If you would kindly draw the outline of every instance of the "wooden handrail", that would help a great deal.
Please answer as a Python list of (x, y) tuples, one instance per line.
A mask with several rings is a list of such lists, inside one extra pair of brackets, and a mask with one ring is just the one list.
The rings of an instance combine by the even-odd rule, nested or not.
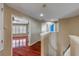
[(67, 48), (64, 50), (63, 55), (64, 55), (66, 51), (70, 48), (70, 43)]

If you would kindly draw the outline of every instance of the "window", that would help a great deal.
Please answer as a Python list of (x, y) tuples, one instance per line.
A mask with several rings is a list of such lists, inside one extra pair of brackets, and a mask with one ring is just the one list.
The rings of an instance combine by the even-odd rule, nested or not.
[(44, 22), (46, 23), (42, 23), (42, 32), (55, 32), (55, 23), (51, 22)]
[(55, 32), (55, 25), (56, 24), (52, 23), (50, 25), (50, 32)]
[(13, 32), (12, 30), (13, 34), (26, 34), (27, 32), (27, 25), (26, 24), (22, 24), (18, 25), (19, 24), (14, 24), (13, 27)]

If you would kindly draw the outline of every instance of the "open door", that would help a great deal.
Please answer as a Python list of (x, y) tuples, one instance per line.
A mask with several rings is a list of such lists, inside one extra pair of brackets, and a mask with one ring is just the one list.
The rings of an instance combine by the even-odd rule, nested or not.
[(4, 24), (3, 13), (4, 15), (3, 5), (4, 4), (0, 3), (0, 50), (1, 52), (4, 48)]

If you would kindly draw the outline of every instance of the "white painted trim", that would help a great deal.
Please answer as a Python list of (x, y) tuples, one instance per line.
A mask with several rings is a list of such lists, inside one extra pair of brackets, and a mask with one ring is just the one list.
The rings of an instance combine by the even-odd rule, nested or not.
[(0, 50), (1, 52), (4, 48), (4, 4), (2, 3), (0, 3), (0, 23), (1, 21), (0, 25), (1, 23), (0, 27), (1, 25), (0, 30), (1, 33), (0, 34), (0, 41), (3, 40), (3, 42), (0, 46)]
[(13, 24), (12, 23), (12, 18), (13, 16), (11, 14), (11, 56), (13, 56), (13, 52), (12, 43), (13, 38), (12, 29)]
[(28, 45), (31, 46), (38, 42), (38, 41), (42, 41), (40, 40), (42, 39), (38, 40)]

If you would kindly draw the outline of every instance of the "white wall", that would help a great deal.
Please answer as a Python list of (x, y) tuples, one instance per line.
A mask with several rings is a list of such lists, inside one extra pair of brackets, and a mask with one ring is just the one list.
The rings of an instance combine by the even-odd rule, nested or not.
[(31, 18), (29, 22), (31, 23), (29, 23), (30, 27), (29, 31), (30, 29), (30, 36), (31, 34), (30, 39), (30, 45), (31, 45), (40, 40), (41, 36), (40, 37), (41, 29), (41, 23), (38, 21), (32, 19)]
[(46, 28), (47, 30), (46, 23), (42, 23), (41, 25), (42, 29), (41, 27), (42, 34), (43, 32), (47, 32)]
[(49, 55), (52, 56), (56, 56), (57, 54), (57, 34), (59, 33), (56, 32), (54, 32), (50, 34), (49, 39)]
[(46, 33), (41, 33), (41, 55), (44, 56), (48, 56), (49, 54), (49, 39), (50, 33), (48, 32), (44, 32)]
[(41, 53), (42, 51), (41, 55), (46, 56), (57, 56), (57, 32), (52, 33), (48, 32), (48, 33), (41, 34), (41, 51), (42, 49)]
[(79, 36), (75, 35), (69, 35), (70, 39), (71, 50), (70, 48), (71, 52), (70, 50), (71, 53), (71, 56), (79, 56)]

